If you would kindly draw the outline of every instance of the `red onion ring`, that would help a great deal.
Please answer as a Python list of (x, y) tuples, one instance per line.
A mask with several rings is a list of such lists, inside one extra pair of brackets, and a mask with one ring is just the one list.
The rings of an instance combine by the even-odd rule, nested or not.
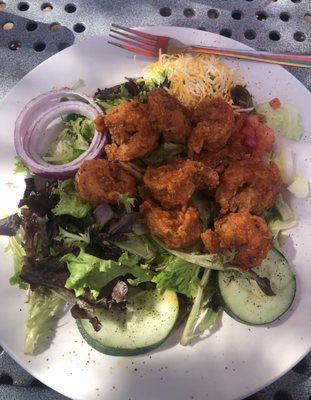
[[(88, 149), (76, 159), (68, 163), (61, 165), (52, 165), (43, 160), (42, 156), (38, 150), (38, 145), (42, 140), (45, 134), (47, 126), (53, 121), (63, 114), (77, 113), (93, 120), (97, 115), (102, 114), (102, 111), (92, 98), (80, 93), (67, 89), (55, 90), (43, 94), (33, 99), (24, 107), (16, 121), (14, 135), (14, 143), (16, 152), (26, 166), (35, 174), (46, 178), (55, 179), (66, 179), (74, 176), (76, 172), (84, 160), (93, 159), (99, 156), (108, 141), (108, 135), (97, 131), (96, 132)], [(67, 101), (61, 102), (61, 97), (66, 97)]]

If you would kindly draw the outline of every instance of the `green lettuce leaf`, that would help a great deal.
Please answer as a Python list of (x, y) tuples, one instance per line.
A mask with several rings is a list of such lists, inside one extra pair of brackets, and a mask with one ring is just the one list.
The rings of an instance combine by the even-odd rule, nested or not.
[(24, 165), (20, 158), (17, 156), (15, 156), (14, 169), (13, 173), (15, 174), (22, 173), (27, 175), (31, 175), (32, 174), (28, 167)]
[(171, 142), (166, 141), (162, 143), (161, 143), (155, 151), (149, 156), (143, 159), (143, 162), (147, 165), (158, 165), (169, 161), (175, 157), (177, 155), (181, 153), (185, 150), (184, 146), (180, 144), (176, 144)]
[(14, 270), (14, 274), (10, 279), (10, 281), (9, 281), (11, 285), (19, 285), (19, 288), (24, 290), (28, 288), (28, 284), (23, 281), (20, 277), (21, 269), (22, 271), (24, 257), (26, 256), (26, 252), (21, 244), (23, 233), (22, 232), (18, 232), (18, 234), (14, 237), (10, 237), (9, 240), (8, 246), (6, 247), (6, 251), (8, 251), (12, 252), (13, 256)]
[(66, 244), (70, 246), (83, 247), (85, 247), (90, 244), (90, 238), (89, 229), (86, 230), (86, 232), (77, 234), (70, 232), (66, 231), (65, 229), (60, 226), (59, 229), (59, 235), (54, 239), (59, 240), (61, 240)]
[(148, 260), (154, 258), (156, 255), (156, 251), (155, 247), (150, 239), (148, 235), (142, 234), (144, 235), (138, 235), (130, 232), (127, 236), (127, 240), (119, 242), (118, 241), (114, 241), (111, 243), (128, 252), (137, 256)]
[(136, 201), (136, 199), (129, 196), (128, 194), (118, 193), (118, 203), (123, 205), (127, 214), (131, 213), (133, 208)]
[(234, 251), (227, 255), (219, 254), (198, 253), (192, 252), (187, 253), (182, 251), (172, 250), (168, 248), (157, 238), (153, 237), (153, 240), (166, 251), (183, 260), (195, 265), (210, 269), (221, 270), (225, 269), (225, 265), (233, 260), (234, 256)]
[(71, 253), (62, 257), (61, 261), (66, 262), (70, 273), (70, 275), (66, 282), (65, 287), (68, 289), (74, 290), (77, 297), (84, 294), (86, 287), (90, 289), (95, 297), (97, 297), (101, 289), (105, 286), (112, 280), (120, 276), (131, 274), (140, 279), (141, 280), (145, 277), (143, 281), (150, 281), (152, 277), (149, 270), (140, 267), (139, 262), (139, 257), (123, 252), (118, 261), (109, 260), (105, 260), (86, 253), (82, 248), (78, 256)]
[(37, 289), (31, 293), (28, 313), (25, 328), (24, 353), (29, 355), (33, 354), (44, 341), (51, 331), (55, 329), (56, 321), (56, 314), (64, 303), (60, 297), (46, 289)]
[(59, 194), (60, 198), (59, 203), (51, 211), (56, 215), (70, 215), (77, 218), (84, 218), (91, 209), (91, 205), (88, 203), (83, 201), (79, 198), (78, 194), (75, 189), (74, 182), (72, 179), (68, 179), (59, 184), (58, 189), (55, 189), (55, 193)]
[(303, 137), (304, 130), (301, 117), (297, 111), (293, 108), (288, 106), (282, 106), (276, 109), (273, 109), (268, 102), (266, 103), (258, 104), (255, 108), (257, 113), (265, 116), (267, 121), (267, 125), (274, 130), (278, 131), (282, 136), (288, 139), (298, 141)]
[(280, 232), (286, 230), (290, 229), (297, 224), (297, 217), (296, 215), (285, 201), (281, 194), (280, 194), (277, 199), (274, 205), (269, 209), (265, 211), (261, 214), (261, 217), (264, 218), (268, 226), (274, 237), (277, 237)]
[(163, 270), (153, 277), (152, 281), (156, 283), (157, 287), (162, 293), (166, 290), (169, 289), (182, 294), (190, 298), (195, 298), (200, 280), (198, 276), (200, 271), (200, 267), (190, 263), (184, 260), (171, 255), (169, 255), (163, 263)]
[(72, 114), (66, 119), (64, 128), (58, 135), (55, 141), (53, 141), (47, 153), (43, 158), (46, 161), (52, 164), (59, 165), (71, 162), (78, 157), (89, 148), (95, 133), (95, 125), (93, 121), (81, 115)]

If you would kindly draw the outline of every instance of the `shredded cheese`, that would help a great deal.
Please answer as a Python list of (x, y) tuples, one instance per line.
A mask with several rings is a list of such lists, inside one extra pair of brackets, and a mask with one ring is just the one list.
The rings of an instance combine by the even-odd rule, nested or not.
[(233, 73), (224, 62), (215, 56), (204, 54), (200, 54), (192, 55), (188, 54), (172, 55), (160, 54), (158, 61), (148, 66), (144, 77), (147, 82), (155, 80), (155, 78), (166, 73), (171, 86), (167, 89), (169, 93), (178, 99), (182, 104), (191, 109), (195, 107), (201, 100), (207, 96), (211, 98), (220, 97), (232, 104), (230, 89), (235, 85), (233, 75)]

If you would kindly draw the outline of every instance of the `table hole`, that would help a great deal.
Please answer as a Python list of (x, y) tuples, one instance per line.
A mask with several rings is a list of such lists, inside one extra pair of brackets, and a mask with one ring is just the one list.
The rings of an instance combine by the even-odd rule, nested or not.
[(55, 22), (51, 24), (50, 25), (50, 30), (54, 32), (59, 32), (61, 30), (62, 26), (60, 23), (56, 22)]
[(41, 52), (45, 50), (46, 46), (47, 45), (43, 42), (36, 42), (33, 47), (36, 52)]
[(80, 33), (84, 32), (86, 28), (84, 27), (86, 26), (81, 23), (76, 23), (73, 28), (76, 33)]
[(231, 15), (233, 19), (237, 20), (241, 20), (243, 16), (243, 12), (239, 10), (235, 10), (233, 11), (232, 11)]
[(159, 11), (160, 15), (164, 17), (168, 17), (172, 14), (172, 10), (168, 7), (162, 7)]
[(3, 348), (0, 346), (0, 354), (1, 356), (4, 352)]
[(231, 30), (227, 28), (223, 28), (220, 32), (220, 35), (230, 38), (232, 36), (232, 32)]
[(0, 12), (5, 10), (6, 6), (6, 3), (2, 1), (0, 1)]
[(184, 16), (187, 18), (191, 18), (195, 16), (195, 12), (194, 9), (190, 8), (185, 8), (183, 12)]
[(265, 21), (267, 19), (267, 15), (266, 12), (262, 11), (258, 11), (256, 14), (256, 18), (260, 21)]
[(248, 2), (254, 1), (252, 0), (245, 0)]
[(202, 31), (206, 31), (206, 28), (201, 26), (202, 27), (198, 27), (197, 29)]
[(307, 366), (307, 361), (305, 358), (302, 360), (292, 368), (292, 371), (296, 372), (294, 373), (303, 374), (305, 372), (306, 372), (308, 365)]
[(300, 0), (290, 0), (294, 3), (300, 3), (302, 1)]
[(6, 21), (6, 22), (2, 24), (2, 29), (5, 30), (12, 30), (14, 27), (14, 23), (11, 21)]
[(29, 4), (26, 2), (20, 2), (17, 7), (19, 11), (27, 11), (29, 8)]
[(58, 44), (58, 50), (61, 51), (69, 47), (71, 45), (67, 42), (62, 42)]
[(217, 19), (219, 17), (219, 13), (218, 10), (214, 9), (210, 9), (207, 14), (210, 19)]
[(276, 392), (273, 397), (273, 400), (292, 400), (292, 396), (286, 391), (284, 390), (280, 390)]
[(9, 49), (13, 51), (16, 51), (20, 49), (21, 47), (21, 43), (18, 41), (11, 41), (8, 45)]
[(281, 37), (280, 33), (277, 31), (271, 31), (269, 34), (269, 39), (273, 41), (279, 41)]
[(254, 40), (256, 37), (256, 32), (254, 30), (250, 29), (249, 29), (245, 31), (244, 34), (245, 38), (249, 40)]
[(26, 26), (26, 30), (30, 31), (34, 31), (38, 28), (38, 24), (36, 23), (37, 22), (31, 21), (27, 23)]
[(50, 3), (43, 3), (41, 6), (41, 10), (44, 12), (49, 12), (53, 10), (53, 5)]
[(300, 31), (296, 31), (298, 32), (295, 32), (293, 36), (296, 41), (301, 42), (305, 41), (306, 37), (304, 33)]
[(74, 13), (77, 9), (76, 5), (72, 3), (69, 3), (65, 5), (65, 8), (64, 8), (67, 13)]
[(11, 376), (10, 375), (3, 373), (5, 374), (1, 374), (0, 379), (0, 385), (2, 384), (7, 385), (11, 385), (13, 384), (13, 380)]
[(290, 14), (287, 12), (283, 12), (279, 14), (281, 15), (279, 16), (282, 21), (284, 22), (288, 22), (290, 19)]
[(308, 23), (311, 23), (311, 13), (308, 13), (304, 15), (304, 21)]

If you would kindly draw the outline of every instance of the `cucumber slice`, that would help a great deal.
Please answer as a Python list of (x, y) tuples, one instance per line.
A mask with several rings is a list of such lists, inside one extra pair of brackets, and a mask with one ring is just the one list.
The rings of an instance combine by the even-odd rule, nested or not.
[(174, 326), (178, 316), (179, 307), (178, 302), (178, 298), (175, 292), (167, 290), (162, 294), (155, 290), (137, 292), (128, 298), (128, 305), (127, 310), (111, 310), (99, 309), (96, 313), (102, 324), (102, 328), (99, 332), (95, 332), (88, 320), (77, 320), (77, 324), (80, 332), (87, 343), (97, 350), (105, 354), (119, 356), (130, 356), (148, 352), (162, 344), (168, 336)]
[(273, 322), (288, 310), (294, 300), (296, 288), (296, 280), (290, 266), (284, 256), (276, 249), (272, 249), (266, 258), (259, 267), (253, 269), (259, 276), (268, 278), (275, 296), (268, 296), (264, 294), (255, 281), (240, 273), (234, 270), (219, 271), (217, 279), (218, 292), (221, 303), (226, 313), (240, 322), (255, 325), (260, 325)]

